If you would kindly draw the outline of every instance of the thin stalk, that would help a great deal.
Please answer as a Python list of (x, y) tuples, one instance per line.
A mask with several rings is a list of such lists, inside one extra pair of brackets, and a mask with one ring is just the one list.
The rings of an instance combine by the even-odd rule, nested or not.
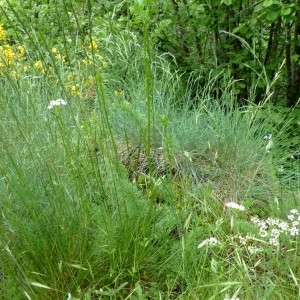
[(144, 61), (145, 83), (146, 92), (147, 114), (147, 127), (146, 148), (149, 170), (149, 176), (152, 177), (151, 151), (151, 110), (153, 99), (152, 89), (151, 68), (151, 62), (150, 58), (151, 52), (149, 42), (149, 24), (148, 20), (149, 14), (149, 1), (147, 1), (146, 8), (146, 17), (143, 25), (144, 51)]

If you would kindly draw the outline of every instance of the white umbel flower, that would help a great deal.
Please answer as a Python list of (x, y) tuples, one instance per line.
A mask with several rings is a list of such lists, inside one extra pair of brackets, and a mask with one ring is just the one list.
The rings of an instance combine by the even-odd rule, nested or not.
[(67, 101), (63, 99), (59, 98), (61, 99), (53, 100), (51, 100), (47, 108), (49, 109), (53, 109), (54, 105), (55, 106), (67, 105)]
[(229, 202), (225, 204), (226, 207), (236, 209), (242, 211), (246, 210), (244, 209), (246, 208), (242, 205), (240, 205), (234, 202)]
[(210, 238), (204, 240), (199, 244), (197, 248), (199, 249), (205, 246), (205, 245), (209, 245), (214, 246), (220, 244), (218, 240), (214, 237), (210, 237)]

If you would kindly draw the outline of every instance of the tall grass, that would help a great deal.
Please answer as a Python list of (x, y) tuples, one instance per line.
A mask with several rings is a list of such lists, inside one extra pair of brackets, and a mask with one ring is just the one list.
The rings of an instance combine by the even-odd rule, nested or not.
[[(298, 231), (298, 211), (289, 212), (296, 206), (299, 196), (280, 186), (274, 166), (273, 152), (269, 152), (264, 137), (269, 131), (269, 123), (251, 114), (251, 107), (240, 109), (212, 102), (213, 79), (196, 98), (201, 104), (196, 106), (191, 91), (183, 89), (180, 74), (171, 72), (167, 61), (147, 48), (147, 26), (144, 32), (144, 48), (133, 33), (120, 34), (96, 41), (92, 33), (92, 5), (89, 9), (88, 37), (82, 45), (76, 42), (69, 44), (68, 37), (73, 37), (75, 10), (55, 10), (65, 23), (61, 24), (63, 47), (55, 51), (50, 41), (27, 28), (17, 9), (8, 6), (7, 18), (13, 15), (29, 38), (27, 60), (20, 60), (1, 69), (1, 81), (3, 88), (0, 92), (1, 122), (0, 150), (2, 159), (0, 168), (1, 222), (0, 290), (2, 299), (228, 299), (236, 297), (243, 299), (296, 299), (299, 295), (298, 280), (299, 274)], [(232, 93), (229, 88), (222, 96), (231, 103)], [(48, 107), (51, 101), (58, 99), (67, 103)]]

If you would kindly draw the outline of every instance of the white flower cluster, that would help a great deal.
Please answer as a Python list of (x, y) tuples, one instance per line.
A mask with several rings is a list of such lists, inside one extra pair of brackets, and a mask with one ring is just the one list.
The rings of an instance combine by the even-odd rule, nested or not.
[(244, 209), (246, 208), (242, 205), (240, 205), (234, 202), (227, 202), (225, 205), (226, 207), (236, 209), (242, 211), (246, 210)]
[(55, 100), (51, 100), (47, 108), (50, 109), (51, 109), (55, 106), (67, 105), (67, 101), (64, 101), (66, 100), (60, 98), (60, 99)]
[(287, 217), (289, 221), (284, 221), (279, 219), (275, 219), (269, 218), (265, 220), (261, 220), (256, 216), (251, 218), (251, 220), (259, 229), (259, 233), (262, 238), (269, 238), (269, 244), (275, 246), (279, 246), (279, 238), (281, 234), (284, 234), (292, 236), (298, 236), (299, 232), (300, 216), (298, 210), (292, 209)]
[(220, 243), (215, 237), (211, 237), (209, 238), (204, 240), (199, 244), (197, 248), (199, 249), (205, 246), (206, 245), (214, 246), (220, 244)]

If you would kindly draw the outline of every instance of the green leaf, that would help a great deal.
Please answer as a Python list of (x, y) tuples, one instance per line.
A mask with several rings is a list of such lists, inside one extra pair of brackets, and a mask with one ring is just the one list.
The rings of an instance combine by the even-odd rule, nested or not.
[(300, 61), (299, 60), (299, 55), (298, 54), (294, 54), (293, 56), (292, 54), (291, 60), (293, 63), (296, 62)]
[(268, 21), (275, 21), (278, 16), (278, 12), (274, 11), (271, 11), (267, 13), (266, 18)]
[(285, 16), (290, 15), (292, 11), (290, 7), (283, 7), (281, 11), (282, 16)]
[(199, 12), (205, 12), (205, 6), (202, 4), (198, 6), (197, 9)]
[(266, 7), (268, 7), (272, 5), (274, 1), (272, 0), (266, 0), (263, 2), (263, 6)]
[(224, 4), (228, 6), (232, 4), (232, 0), (222, 0), (221, 3), (222, 4)]

